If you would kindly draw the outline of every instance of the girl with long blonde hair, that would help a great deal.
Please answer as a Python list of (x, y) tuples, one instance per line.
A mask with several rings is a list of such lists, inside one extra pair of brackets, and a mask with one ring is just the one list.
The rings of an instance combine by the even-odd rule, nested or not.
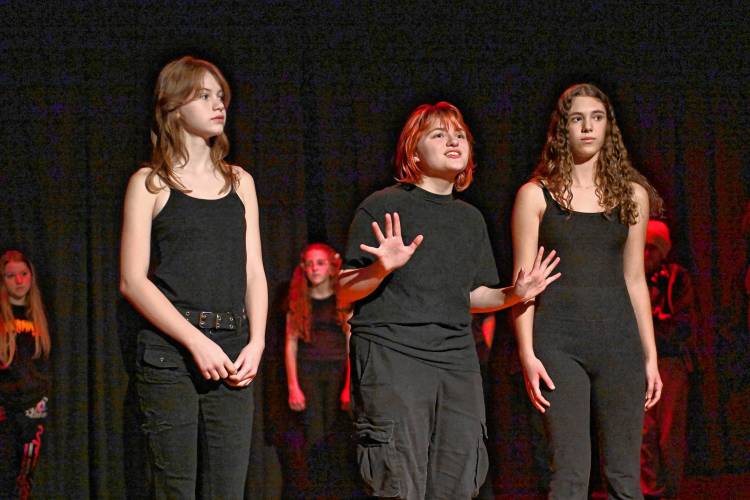
[(0, 270), (2, 277), (0, 284), (0, 497), (5, 498), (26, 498), (30, 495), (32, 474), (38, 463), (45, 423), (49, 393), (48, 359), (50, 351), (50, 339), (47, 321), (34, 267), (28, 257), (16, 250), (8, 250), (0, 256)]

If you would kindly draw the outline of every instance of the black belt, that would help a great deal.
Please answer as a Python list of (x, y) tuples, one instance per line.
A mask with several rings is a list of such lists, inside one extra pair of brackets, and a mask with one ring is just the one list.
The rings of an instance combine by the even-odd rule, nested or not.
[(239, 312), (215, 312), (195, 310), (186, 310), (178, 309), (181, 313), (190, 323), (199, 328), (204, 328), (220, 330), (236, 330), (246, 317), (245, 311)]

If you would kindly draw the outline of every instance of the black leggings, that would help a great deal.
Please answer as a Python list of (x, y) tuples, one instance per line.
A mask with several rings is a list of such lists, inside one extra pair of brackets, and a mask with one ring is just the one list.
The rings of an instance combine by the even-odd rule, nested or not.
[(592, 422), (599, 438), (610, 498), (625, 499), (642, 499), (639, 482), (640, 470), (639, 458), (644, 407), (645, 385), (644, 362), (638, 331), (631, 313), (598, 320), (564, 319), (550, 315), (535, 318), (534, 346), (536, 355), (542, 362), (557, 389), (550, 392), (542, 381), (543, 395), (552, 404), (544, 416), (550, 447), (551, 470), (550, 499), (587, 499), (591, 460), (590, 430)]
[(0, 423), (0, 499), (28, 498), (31, 491), (31, 480), (39, 459), (40, 452), (45, 430), (45, 418), (29, 418), (22, 412), (6, 414), (4, 419)]

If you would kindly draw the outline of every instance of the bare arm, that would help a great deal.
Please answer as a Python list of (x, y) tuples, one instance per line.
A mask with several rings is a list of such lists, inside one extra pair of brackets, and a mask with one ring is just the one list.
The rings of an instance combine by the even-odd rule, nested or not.
[(247, 346), (243, 349), (235, 362), (237, 369), (237, 374), (227, 380), (231, 385), (242, 386), (247, 386), (256, 376), (265, 344), (265, 335), (268, 305), (268, 287), (263, 264), (259, 225), (258, 202), (253, 178), (245, 170), (235, 166), (235, 172), (239, 175), (240, 181), (238, 193), (245, 207), (246, 231), (246, 268), (247, 284), (245, 298), (245, 304), (249, 321), (250, 337)]
[(662, 384), (658, 370), (657, 357), (649, 292), (645, 277), (644, 262), (644, 251), (647, 225), (649, 216), (649, 203), (648, 196), (644, 188), (638, 184), (634, 184), (634, 198), (638, 205), (639, 215), (637, 223), (630, 226), (628, 235), (624, 250), (624, 277), (629, 296), (634, 310), (639, 333), (644, 354), (647, 387), (645, 399), (645, 410), (649, 409), (657, 403), (661, 396)]
[(373, 232), (378, 242), (379, 247), (373, 247), (363, 244), (359, 245), (362, 250), (375, 256), (376, 260), (368, 266), (363, 268), (343, 270), (340, 275), (337, 293), (339, 300), (344, 304), (350, 304), (367, 296), (375, 290), (390, 273), (406, 264), (423, 240), (423, 235), (417, 235), (409, 246), (404, 245), (401, 235), (401, 225), (398, 213), (385, 215), (385, 233), (382, 232), (376, 221), (372, 223)]
[(148, 173), (148, 169), (141, 169), (132, 176), (127, 189), (125, 199), (121, 248), (120, 277), (120, 291), (140, 313), (160, 330), (188, 349), (191, 353), (199, 370), (205, 378), (216, 380), (222, 379), (236, 372), (235, 366), (218, 346), (187, 321), (148, 277), (148, 271), (150, 259), (151, 227), (157, 196), (146, 189), (145, 180)]
[(531, 300), (544, 290), (548, 285), (560, 277), (560, 273), (549, 276), (559, 262), (559, 258), (555, 258), (556, 251), (552, 251), (543, 259), (544, 247), (539, 247), (530, 272), (527, 275), (523, 266), (519, 270), (514, 285), (499, 289), (480, 286), (470, 292), (471, 313), (490, 312), (514, 306), (519, 303)]
[(287, 377), (288, 395), (288, 402), (291, 409), (295, 411), (303, 411), (305, 408), (305, 397), (299, 385), (297, 370), (298, 337), (291, 330), (291, 323), (289, 319), (289, 314), (287, 314), (285, 345), (285, 365)]
[(351, 334), (348, 325), (345, 329), (346, 339), (346, 366), (345, 383), (340, 397), (341, 409), (345, 411), (351, 411), (351, 397), (350, 393), (351, 381), (351, 367), (349, 355), (349, 346)]
[[(512, 226), (514, 261), (514, 273), (520, 272), (521, 268), (529, 268), (534, 261), (537, 252), (540, 222), (546, 207), (545, 201), (540, 187), (533, 183), (527, 183), (519, 189), (514, 205), (512, 217)], [(535, 355), (533, 345), (533, 331), (534, 303), (531, 301), (524, 304), (519, 304), (514, 307), (513, 312), (514, 327), (517, 340), (519, 356), (522, 368), (527, 393), (533, 406), (543, 413), (550, 404), (543, 396), (540, 389), (540, 380), (543, 380), (550, 389), (554, 389), (554, 385), (541, 362)]]

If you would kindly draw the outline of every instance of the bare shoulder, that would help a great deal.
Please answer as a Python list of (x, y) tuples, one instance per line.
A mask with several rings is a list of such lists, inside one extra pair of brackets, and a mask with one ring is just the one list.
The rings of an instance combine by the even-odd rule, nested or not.
[(518, 191), (516, 197), (516, 207), (528, 208), (535, 211), (543, 211), (546, 206), (546, 204), (541, 186), (537, 183), (533, 181), (529, 181), (521, 186)]
[(635, 182), (631, 182), (631, 186), (633, 190), (633, 200), (641, 207), (648, 207), (649, 202), (649, 198), (648, 193), (644, 187), (640, 184)]
[(520, 187), (518, 191), (517, 196), (521, 196), (526, 197), (532, 199), (539, 199), (543, 200), (544, 198), (543, 192), (541, 187), (538, 183), (533, 181), (529, 181), (524, 184)]
[(239, 185), (239, 191), (243, 192), (254, 191), (254, 180), (252, 176), (245, 169), (241, 167), (236, 165), (232, 165), (232, 172), (236, 177), (238, 181)]
[[(140, 167), (130, 178), (128, 185), (128, 191), (135, 191), (135, 192), (152, 194), (147, 187), (147, 180), (152, 171), (152, 169), (148, 167)], [(155, 186), (160, 190), (166, 187), (166, 184), (156, 175), (153, 180)]]
[(234, 165), (231, 168), (238, 181), (237, 192), (246, 207), (252, 207), (257, 206), (257, 196), (253, 177), (244, 168)]

